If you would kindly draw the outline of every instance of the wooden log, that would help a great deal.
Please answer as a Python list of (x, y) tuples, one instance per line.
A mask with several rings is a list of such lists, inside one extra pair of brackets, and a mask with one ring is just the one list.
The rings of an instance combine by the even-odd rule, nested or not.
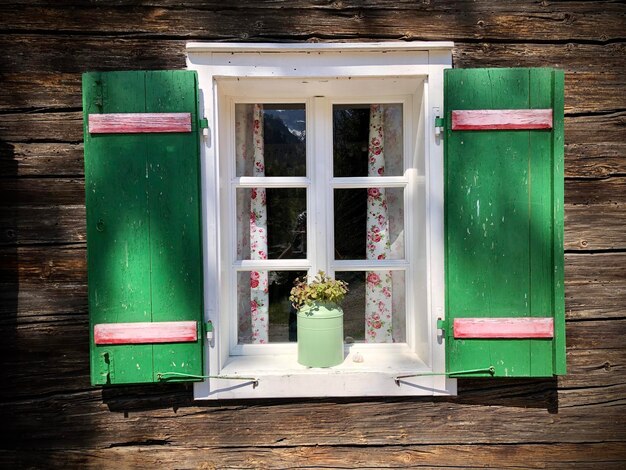
[[(85, 206), (79, 205), (63, 205), (42, 206), (36, 205), (22, 205), (14, 207), (0, 207), (0, 246), (78, 243), (86, 242)], [(623, 229), (626, 224), (626, 210), (624, 205), (606, 202), (589, 205), (565, 204), (565, 250), (626, 250), (626, 233)]]
[(135, 393), (135, 389), (82, 391), (0, 403), (0, 410), (5, 418), (5, 443), (7, 447), (47, 449), (64, 448), (70, 441), (75, 449), (96, 443), (101, 449), (138, 441), (168, 441), (169, 445), (237, 447), (246, 446), (358, 445), (365, 446), (436, 444), (515, 444), (521, 442), (546, 443), (597, 443), (626, 440), (625, 406), (621, 387), (606, 387), (602, 397), (588, 387), (582, 388), (575, 400), (576, 406), (568, 406), (568, 395), (540, 388), (526, 395), (501, 399), (504, 384), (494, 384), (491, 394), (481, 392), (480, 401), (469, 405), (458, 398), (406, 398), (367, 400), (311, 400), (263, 401), (240, 403), (190, 403), (190, 393), (167, 393), (181, 388), (157, 387)]
[(149, 468), (175, 468), (185, 461), (185, 467), (210, 469), (221, 468), (251, 468), (278, 469), (307, 467), (352, 469), (363, 468), (433, 468), (443, 466), (452, 469), (465, 469), (476, 466), (504, 469), (533, 468), (569, 469), (587, 467), (621, 470), (626, 459), (625, 448), (612, 442), (600, 443), (563, 444), (529, 444), (521, 443), (502, 445), (457, 445), (453, 444), (437, 445), (391, 445), (369, 450), (347, 445), (331, 446), (257, 447), (240, 447), (236, 449), (207, 446), (194, 447), (184, 446), (172, 446), (168, 439), (148, 441), (136, 441), (106, 449), (94, 446), (78, 450), (49, 450), (34, 452), (23, 450), (9, 450), (0, 452), (0, 465), (6, 468), (46, 468), (53, 469), (80, 468), (84, 469)]
[(587, 205), (565, 204), (565, 232), (564, 245), (566, 250), (622, 250), (626, 249), (626, 211), (626, 205), (619, 203), (608, 203), (604, 204), (600, 203)]
[(80, 283), (86, 281), (86, 251), (84, 246), (77, 247), (42, 247), (38, 248), (20, 247), (16, 249), (10, 248), (0, 248), (0, 282), (9, 285), (13, 283), (25, 284), (32, 283), (55, 283), (59, 282)]
[(4, 142), (0, 148), (2, 155), (0, 159), (0, 174), (4, 177), (31, 177), (35, 176), (54, 177), (84, 177), (83, 144), (45, 142), (47, 143), (12, 143)]
[[(58, 110), (70, 108), (77, 109), (82, 106), (81, 95), (81, 80), (80, 73), (66, 73), (59, 71), (46, 71), (33, 70), (26, 72), (7, 71), (0, 74), (4, 86), (0, 88), (0, 111), (11, 111), (39, 109)], [(565, 105), (567, 113), (593, 113), (614, 111), (626, 108), (626, 98), (622, 92), (626, 84), (626, 77), (624, 73), (615, 72), (616, 67), (612, 67), (606, 72), (601, 61), (609, 61), (610, 49), (605, 50), (596, 45), (597, 51), (596, 57), (589, 59), (596, 68), (594, 72), (577, 70), (588, 65), (571, 63), (568, 58), (559, 62), (559, 68), (565, 69)], [(549, 51), (539, 46), (526, 46), (532, 48), (530, 52), (539, 56), (532, 62), (525, 56), (526, 63), (520, 63), (517, 59), (508, 60), (508, 66), (517, 65), (547, 66), (546, 57), (551, 58), (560, 51), (553, 45)], [(133, 64), (127, 62), (126, 57), (119, 57), (118, 70), (133, 69)], [(110, 54), (115, 56), (118, 51), (101, 51), (103, 61), (111, 61)], [(474, 65), (468, 57), (466, 67), (483, 65), (478, 57)], [(498, 59), (506, 66), (507, 49), (502, 49), (503, 58)], [(105, 43), (111, 39), (102, 39)], [(99, 51), (92, 51), (96, 56)], [(64, 63), (58, 66), (64, 68)], [(178, 64), (178, 68), (185, 66)]]
[(9, 246), (35, 244), (84, 243), (86, 239), (85, 205), (66, 205), (30, 206), (8, 207), (0, 207), (0, 246)]
[(400, 8), (381, 1), (365, 9), (359, 5), (340, 2), (329, 8), (308, 8), (305, 15), (297, 4), (307, 3), (302, 1), (276, 8), (256, 8), (256, 4), (249, 4), (244, 8), (203, 7), (173, 8), (134, 5), (128, 8), (118, 8), (102, 5), (92, 6), (81, 4), (72, 7), (72, 14), (68, 15), (65, 6), (4, 6), (0, 11), (6, 25), (15, 31), (71, 32), (92, 31), (102, 34), (167, 35), (176, 34), (191, 38), (232, 39), (235, 31), (241, 39), (277, 37), (287, 36), (294, 39), (339, 35), (344, 38), (368, 37), (374, 30), (378, 38), (433, 39), (533, 40), (540, 36), (554, 41), (577, 40), (607, 41), (622, 38), (623, 31), (615, 18), (624, 14), (624, 8), (612, 2), (603, 2), (602, 6), (591, 7), (583, 2), (573, 4), (553, 3), (536, 3), (528, 1), (511, 5), (501, 5), (494, 1), (481, 3), (467, 2), (447, 2), (430, 4), (416, 3), (409, 8)]
[(79, 144), (83, 142), (83, 129), (82, 112), (72, 112), (23, 114), (4, 114), (0, 123), (0, 138), (6, 142), (3, 151), (9, 153), (12, 151), (6, 147), (18, 142), (30, 143), (35, 142), (62, 142)]
[(45, 201), (47, 204), (62, 205), (84, 205), (84, 178), (19, 178), (17, 179), (6, 179), (0, 187), (0, 200), (4, 206), (21, 206), (38, 205)]

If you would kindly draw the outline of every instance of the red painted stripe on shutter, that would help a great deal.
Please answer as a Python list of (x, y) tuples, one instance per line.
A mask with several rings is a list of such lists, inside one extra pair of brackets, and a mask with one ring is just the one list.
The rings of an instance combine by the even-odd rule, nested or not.
[(455, 318), (453, 324), (453, 328), (454, 338), (552, 338), (554, 330), (553, 322), (553, 318)]
[(539, 109), (525, 110), (460, 110), (452, 111), (452, 130), (513, 130), (552, 129), (553, 114), (552, 109)]
[(110, 114), (89, 114), (89, 132), (92, 134), (115, 133), (158, 133), (181, 132), (191, 132), (191, 113), (112, 113)]
[(197, 322), (193, 321), (174, 321), (172, 322), (157, 322), (153, 323), (149, 322), (125, 323), (98, 324), (94, 326), (94, 341), (96, 345), (165, 343), (174, 342), (193, 342), (197, 340)]

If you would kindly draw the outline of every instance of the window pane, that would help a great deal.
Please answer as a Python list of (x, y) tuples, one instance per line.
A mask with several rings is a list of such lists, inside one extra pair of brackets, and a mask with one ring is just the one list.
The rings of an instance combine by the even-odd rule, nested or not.
[(404, 259), (404, 205), (402, 188), (362, 188), (360, 189), (335, 189), (334, 194), (334, 217), (335, 259), (350, 259), (354, 260), (371, 259)]
[(289, 300), (289, 296), (295, 277), (306, 277), (306, 271), (244, 271), (237, 274), (238, 344), (258, 344), (297, 341), (296, 324), (296, 313)]
[(344, 334), (347, 343), (354, 342), (388, 343), (395, 342), (406, 342), (405, 271), (379, 271), (336, 272), (336, 278), (348, 282), (350, 290), (342, 303), (344, 314)]
[(237, 176), (306, 176), (306, 127), (305, 104), (235, 104), (236, 171)]
[(237, 259), (303, 259), (307, 257), (306, 211), (306, 188), (298, 188), (278, 189), (274, 188), (240, 188), (236, 190), (237, 208)]
[(373, 104), (345, 105), (333, 105), (333, 173), (335, 177), (390, 176), (400, 176), (404, 174), (403, 161), (403, 135), (402, 104)]

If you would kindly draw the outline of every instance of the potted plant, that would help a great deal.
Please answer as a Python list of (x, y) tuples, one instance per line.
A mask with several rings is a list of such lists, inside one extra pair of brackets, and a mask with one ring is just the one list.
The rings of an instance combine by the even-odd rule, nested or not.
[(343, 311), (338, 303), (342, 301), (348, 291), (348, 284), (343, 281), (332, 279), (321, 270), (309, 283), (306, 278), (297, 278), (291, 291), (290, 299), (297, 312), (297, 323), (298, 363), (310, 367), (329, 367), (340, 364), (344, 359), (343, 334)]

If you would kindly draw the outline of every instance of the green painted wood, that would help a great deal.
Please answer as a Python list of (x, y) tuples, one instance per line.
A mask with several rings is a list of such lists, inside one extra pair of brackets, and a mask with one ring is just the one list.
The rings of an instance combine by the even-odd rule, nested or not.
[(553, 366), (555, 375), (566, 375), (565, 305), (564, 266), (564, 131), (564, 71), (556, 70), (553, 74), (553, 105), (554, 109), (553, 118), (552, 147), (553, 162), (552, 169), (553, 203), (552, 207), (554, 227), (553, 236), (553, 265), (554, 279), (553, 302), (555, 321), (555, 328)]
[(521, 377), (550, 376), (554, 374), (555, 340), (541, 339), (454, 339), (451, 326), (453, 318), (524, 317), (553, 316), (558, 298), (554, 294), (558, 274), (554, 272), (556, 246), (555, 241), (553, 174), (553, 135), (557, 130), (528, 130), (450, 131), (450, 115), (452, 110), (481, 109), (527, 109), (550, 108), (554, 106), (554, 71), (543, 69), (455, 69), (445, 71), (446, 134), (445, 139), (446, 311), (449, 328), (446, 333), (446, 354), (447, 372), (495, 366), (495, 376)]
[[(201, 320), (202, 304), (202, 263), (200, 216), (200, 184), (198, 118), (196, 108), (197, 98), (196, 74), (184, 71), (166, 71), (162, 72), (146, 72), (146, 104), (148, 112), (192, 112), (192, 133), (166, 134), (153, 134), (146, 137), (149, 143), (148, 170), (151, 191), (149, 196), (152, 270), (152, 305), (153, 321)], [(158, 380), (157, 373), (172, 372), (202, 375), (201, 339), (194, 343), (161, 344), (154, 346), (154, 379)]]
[[(196, 120), (197, 116), (195, 73), (183, 71), (171, 72), (138, 72), (86, 73), (83, 77), (88, 272), (91, 349), (91, 377), (93, 385), (154, 382), (158, 380), (156, 367), (164, 367), (163, 356), (176, 365), (176, 371), (199, 375), (202, 371), (202, 340), (188, 344), (96, 346), (93, 341), (93, 325), (100, 323), (180, 320), (202, 320), (202, 293), (199, 212), (199, 164)], [(90, 135), (87, 129), (88, 115), (92, 113), (165, 112), (193, 112), (193, 133), (184, 134), (110, 134)], [(168, 169), (181, 162), (186, 167), (186, 174)], [(178, 207), (186, 216), (177, 215)], [(182, 247), (187, 242), (191, 248)]]

